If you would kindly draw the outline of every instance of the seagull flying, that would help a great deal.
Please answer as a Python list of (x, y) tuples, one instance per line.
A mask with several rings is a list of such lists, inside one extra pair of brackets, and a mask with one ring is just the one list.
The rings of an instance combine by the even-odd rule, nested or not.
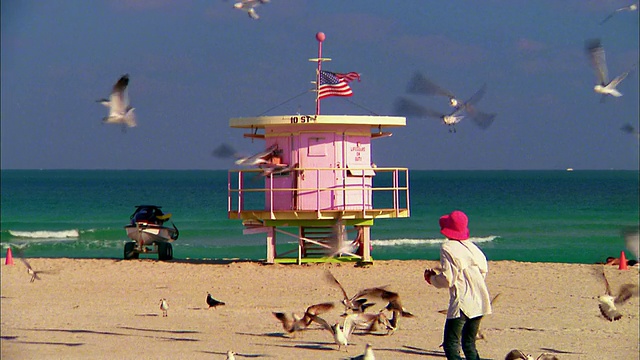
[(273, 315), (282, 322), (283, 329), (289, 333), (294, 333), (297, 331), (302, 330), (309, 326), (313, 321), (317, 321), (319, 315), (333, 309), (334, 305), (331, 301), (326, 303), (322, 303), (309, 306), (302, 317), (297, 316), (296, 314), (292, 314), (292, 318), (289, 318), (284, 312), (273, 312)]
[(266, 163), (258, 166), (263, 170), (260, 174), (261, 176), (265, 177), (282, 174), (288, 173), (292, 171), (298, 167), (299, 163), (289, 165), (281, 164), (275, 164)]
[(597, 79), (598, 83), (594, 87), (594, 91), (597, 93), (602, 94), (601, 102), (605, 101), (607, 95), (617, 97), (621, 97), (623, 94), (618, 91), (616, 87), (627, 77), (631, 70), (629, 70), (621, 74), (610, 81), (609, 80), (608, 70), (606, 60), (605, 51), (599, 39), (592, 39), (586, 41), (586, 50), (591, 60), (592, 65), (596, 71)]
[(609, 321), (616, 321), (621, 319), (623, 315), (617, 309), (616, 305), (621, 305), (635, 295), (637, 295), (638, 286), (634, 284), (625, 284), (621, 286), (616, 297), (613, 297), (610, 286), (607, 279), (603, 267), (602, 274), (605, 284), (606, 294), (598, 297), (601, 314)]
[(385, 285), (382, 287), (369, 288), (362, 290), (352, 297), (351, 301), (363, 298), (378, 298), (387, 301), (387, 305), (383, 308), (391, 312), (392, 316), (385, 325), (387, 326), (388, 334), (389, 335), (393, 334), (398, 328), (398, 322), (400, 317), (407, 317), (411, 318), (415, 316), (403, 307), (398, 293), (387, 290)]
[(636, 260), (640, 262), (640, 233), (638, 228), (633, 229), (624, 230), (625, 245), (628, 250), (636, 257)]
[(363, 329), (366, 333), (370, 333), (375, 332), (379, 330), (379, 325), (381, 325), (387, 330), (387, 334), (394, 330), (393, 326), (392, 326), (390, 321), (384, 313), (381, 311), (377, 313), (355, 313), (345, 316), (350, 318), (354, 328)]
[(166, 299), (165, 298), (161, 298), (163, 299), (160, 299), (160, 308), (163, 313), (163, 317), (167, 317), (168, 315), (168, 309), (169, 307)]
[(349, 298), (346, 292), (341, 284), (328, 269), (325, 274), (326, 279), (330, 282), (338, 286), (341, 291), (343, 295), (341, 302), (345, 307), (345, 313), (349, 310), (356, 312), (363, 312), (365, 308), (371, 306), (369, 305), (363, 307), (367, 299), (360, 299), (365, 301), (359, 301), (355, 299)]
[(213, 307), (215, 310), (217, 307), (218, 306), (225, 305), (225, 302), (224, 302), (214, 299), (210, 293), (209, 292), (206, 301), (209, 306), (209, 308)]
[(257, 6), (268, 3), (271, 0), (243, 0), (234, 4), (234, 8), (247, 12), (250, 18), (255, 20), (259, 19), (259, 16), (255, 10)]
[(289, 165), (276, 163), (272, 161), (274, 157), (281, 155), (282, 150), (278, 149), (278, 145), (274, 144), (268, 148), (255, 154), (248, 156), (243, 156), (230, 145), (223, 143), (212, 151), (212, 155), (218, 158), (235, 158), (235, 164), (241, 166), (257, 166), (264, 171), (260, 174), (265, 177), (267, 176), (289, 172), (296, 168), (298, 164)]
[(405, 116), (416, 117), (422, 118), (427, 117), (441, 119), (444, 124), (450, 127), (448, 132), (456, 132), (455, 125), (461, 121), (464, 117), (462, 109), (460, 108), (455, 109), (452, 113), (446, 114), (424, 107), (411, 100), (404, 98), (399, 98), (395, 104), (395, 112)]
[(636, 3), (630, 5), (618, 8), (611, 13), (604, 19), (600, 22), (600, 25), (604, 24), (607, 21), (611, 18), (617, 13), (626, 11), (631, 12), (638, 10), (638, 4), (634, 4)]
[(125, 73), (114, 85), (111, 93), (109, 99), (101, 99), (97, 101), (109, 108), (109, 115), (103, 119), (103, 123), (114, 123), (123, 125), (123, 131), (125, 131), (127, 127), (133, 127), (137, 126), (134, 111), (136, 109), (129, 105), (129, 100), (127, 91), (127, 87), (129, 82), (129, 75)]
[(38, 275), (38, 273), (42, 273), (41, 271), (37, 271), (33, 270), (32, 266), (27, 262), (24, 258), (20, 257), (20, 260), (24, 263), (27, 268), (27, 271), (28, 273), (31, 277), (30, 282), (34, 282), (36, 280), (41, 280), (41, 279)]
[(226, 158), (235, 157), (240, 158), (235, 149), (231, 146), (228, 144), (224, 143), (220, 145), (217, 148), (212, 151), (212, 155), (218, 158)]
[(475, 115), (476, 110), (475, 110), (474, 105), (478, 103), (482, 98), (486, 90), (486, 84), (483, 85), (471, 98), (466, 101), (463, 101), (457, 98), (452, 92), (437, 85), (420, 73), (418, 71), (410, 81), (407, 88), (407, 93), (414, 94), (444, 96), (449, 99), (449, 105), (457, 110), (462, 109), (466, 110), (471, 116)]
[(41, 279), (38, 274), (53, 274), (57, 272), (55, 271), (36, 271), (24, 257), (24, 255), (22, 249), (17, 249), (16, 252), (16, 257), (18, 257), (23, 263), (26, 267), (27, 268), (27, 272), (31, 277), (30, 282), (34, 282), (36, 280), (41, 280)]
[(419, 72), (416, 72), (413, 77), (410, 81), (407, 87), (407, 93), (440, 96), (448, 97), (450, 106), (458, 108), (461, 103), (455, 96), (452, 92), (434, 83)]
[(627, 123), (621, 127), (620, 130), (628, 134), (630, 134), (634, 135), (638, 138), (640, 139), (640, 131), (634, 127), (634, 126), (629, 123)]
[(406, 92), (416, 94), (445, 96), (449, 98), (449, 103), (454, 109), (451, 113), (447, 114), (436, 111), (422, 106), (406, 98), (399, 98), (396, 102), (394, 107), (396, 112), (403, 115), (423, 118), (428, 117), (440, 119), (445, 125), (449, 126), (449, 132), (456, 132), (455, 125), (461, 121), (466, 116), (470, 117), (474, 122), (478, 126), (482, 129), (487, 129), (492, 123), (497, 114), (489, 114), (478, 111), (475, 106), (482, 98), (486, 90), (486, 83), (472, 96), (466, 101), (462, 101), (456, 98), (453, 93), (435, 84), (421, 74), (417, 72), (410, 82)]

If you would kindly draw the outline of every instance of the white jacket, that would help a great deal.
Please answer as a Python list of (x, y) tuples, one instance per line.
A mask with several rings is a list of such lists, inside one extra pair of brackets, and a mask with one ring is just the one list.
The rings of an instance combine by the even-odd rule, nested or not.
[(450, 298), (447, 319), (452, 319), (460, 317), (460, 310), (469, 318), (491, 314), (491, 306), (489, 293), (485, 282), (485, 278), (488, 272), (488, 265), (485, 255), (475, 244), (468, 240), (461, 241), (453, 240), (447, 240), (442, 244), (440, 257), (441, 261), (442, 272), (436, 275), (431, 276), (430, 280), (432, 285), (438, 288), (449, 288)]

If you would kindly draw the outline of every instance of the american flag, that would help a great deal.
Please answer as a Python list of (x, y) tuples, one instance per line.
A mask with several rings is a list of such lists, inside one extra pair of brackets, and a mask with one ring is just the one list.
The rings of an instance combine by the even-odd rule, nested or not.
[(351, 72), (344, 74), (320, 70), (320, 73), (318, 99), (331, 96), (352, 96), (353, 92), (347, 82), (357, 79), (360, 80), (360, 74), (355, 72)]

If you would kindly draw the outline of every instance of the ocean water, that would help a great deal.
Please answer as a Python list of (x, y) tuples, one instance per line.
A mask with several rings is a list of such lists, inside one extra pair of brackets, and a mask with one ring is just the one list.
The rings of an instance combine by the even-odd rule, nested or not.
[[(410, 171), (410, 194), (411, 214), (409, 218), (376, 220), (371, 232), (374, 260), (438, 259), (441, 237), (437, 221), (441, 215), (456, 209), (466, 211), (472, 238), (485, 252), (489, 260), (511, 260), (537, 262), (593, 263), (618, 254), (625, 248), (621, 230), (639, 225), (639, 173), (631, 171)], [(173, 243), (175, 259), (265, 259), (266, 253), (264, 234), (243, 235), (241, 221), (227, 219), (227, 171), (123, 171), (101, 170), (2, 170), (1, 175), (1, 209), (0, 240), (4, 254), (9, 246), (20, 248), (28, 257), (122, 258), (124, 243), (128, 240), (124, 229), (136, 204), (162, 205), (164, 211), (172, 213), (172, 220), (180, 231), (180, 238)], [(295, 238), (278, 235), (278, 252), (297, 248)], [(627, 258), (634, 257), (627, 251)]]

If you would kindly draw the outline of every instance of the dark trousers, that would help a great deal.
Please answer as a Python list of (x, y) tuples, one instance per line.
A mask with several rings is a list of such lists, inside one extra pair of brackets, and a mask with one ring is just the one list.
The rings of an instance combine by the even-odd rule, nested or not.
[(462, 343), (462, 348), (466, 360), (480, 360), (476, 347), (476, 338), (479, 328), (482, 316), (470, 319), (461, 311), (461, 317), (453, 319), (447, 319), (444, 328), (444, 336), (443, 347), (448, 360), (461, 360), (460, 351), (460, 346)]

